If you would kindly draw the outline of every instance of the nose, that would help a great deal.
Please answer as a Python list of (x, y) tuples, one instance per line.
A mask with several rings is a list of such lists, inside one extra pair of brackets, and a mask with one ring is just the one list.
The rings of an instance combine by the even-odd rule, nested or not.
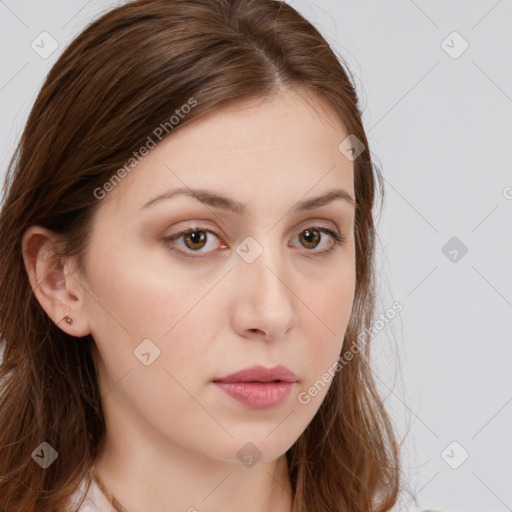
[(265, 249), (255, 261), (248, 263), (242, 259), (236, 261), (232, 277), (235, 283), (236, 291), (233, 295), (233, 312), (232, 321), (234, 329), (241, 337), (252, 338), (263, 338), (267, 340), (277, 340), (286, 337), (289, 333), (298, 323), (296, 308), (299, 301), (290, 282), (290, 274), (286, 269), (283, 255), (279, 253), (279, 249), (275, 250)]

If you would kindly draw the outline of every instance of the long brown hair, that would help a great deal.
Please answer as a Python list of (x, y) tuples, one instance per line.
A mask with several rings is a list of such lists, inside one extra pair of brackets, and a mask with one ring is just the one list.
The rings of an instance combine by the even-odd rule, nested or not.
[[(202, 116), (234, 101), (266, 97), (284, 87), (303, 87), (327, 101), (348, 131), (364, 144), (364, 151), (354, 160), (356, 267), (356, 293), (343, 347), (359, 346), (350, 362), (336, 376), (317, 414), (287, 454), (296, 512), (386, 512), (397, 502), (401, 486), (398, 442), (370, 371), (370, 346), (357, 337), (373, 323), (375, 298), (374, 267), (375, 226), (372, 211), (378, 186), (383, 197), (383, 180), (370, 155), (352, 77), (317, 29), (286, 3), (273, 0), (137, 0), (115, 8), (90, 24), (65, 50), (50, 71), (32, 109), (6, 175), (0, 223), (0, 309), (1, 335), (5, 350), (0, 370), (0, 510), (4, 512), (61, 512), (68, 509), (70, 497), (89, 473), (104, 442), (105, 426), (93, 355), (93, 337), (73, 338), (53, 323), (34, 296), (22, 259), (21, 236), (30, 225), (41, 225), (58, 234), (63, 243), (55, 257), (77, 255), (79, 269), (83, 269), (81, 256), (87, 246), (95, 212), (100, 203), (95, 192), (111, 179), (160, 126), (175, 115), (175, 110), (193, 99), (196, 103), (171, 131), (168, 122), (165, 137)], [(44, 470), (33, 460), (32, 453), (43, 442), (48, 442), (58, 454), (57, 460)]]

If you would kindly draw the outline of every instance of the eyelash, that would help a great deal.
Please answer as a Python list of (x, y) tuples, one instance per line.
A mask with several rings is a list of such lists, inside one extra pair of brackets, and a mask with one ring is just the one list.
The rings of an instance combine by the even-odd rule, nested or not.
[[(182, 249), (178, 249), (169, 245), (169, 243), (185, 235), (200, 231), (213, 234), (215, 237), (220, 238), (214, 231), (201, 226), (196, 226), (184, 230), (162, 239), (164, 246), (169, 250), (177, 253), (184, 257), (191, 258), (201, 258), (205, 256), (191, 256), (189, 252), (190, 250), (186, 251)], [(339, 246), (343, 245), (347, 238), (343, 235), (338, 233), (335, 231), (325, 227), (317, 226), (309, 226), (298, 232), (301, 233), (309, 228), (329, 235), (334, 241), (333, 245), (328, 250), (321, 251), (305, 250), (308, 252), (313, 253), (313, 257), (322, 256), (329, 254)], [(198, 252), (200, 251), (190, 251), (192, 252)]]

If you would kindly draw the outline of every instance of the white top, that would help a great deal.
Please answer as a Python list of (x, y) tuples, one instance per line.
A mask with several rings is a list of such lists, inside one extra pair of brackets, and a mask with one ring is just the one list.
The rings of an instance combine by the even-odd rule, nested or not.
[[(116, 512), (116, 511), (107, 499), (95, 481), (92, 480), (88, 491), (78, 511), (79, 512)], [(81, 483), (79, 488), (75, 494), (71, 497), (69, 512), (75, 512), (76, 508), (79, 504), (85, 491), (87, 482), (87, 478), (84, 478)]]
[[(92, 480), (88, 491), (80, 507), (77, 512), (117, 512), (110, 503), (94, 480)], [(87, 479), (84, 477), (77, 491), (71, 498), (69, 512), (74, 512), (81, 500), (86, 486)], [(409, 502), (405, 512), (443, 512), (439, 510), (418, 508), (414, 503)], [(401, 511), (405, 510), (402, 505)]]

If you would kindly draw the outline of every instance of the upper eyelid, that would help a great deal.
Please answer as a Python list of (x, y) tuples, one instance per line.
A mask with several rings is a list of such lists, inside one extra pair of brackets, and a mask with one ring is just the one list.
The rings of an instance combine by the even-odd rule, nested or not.
[[(314, 220), (306, 220), (299, 223), (298, 227), (293, 228), (300, 232), (301, 230), (306, 228), (315, 226), (320, 227), (334, 227), (335, 232), (337, 230), (339, 234), (342, 234), (337, 222), (327, 219), (323, 219), (319, 218)], [(217, 236), (221, 236), (217, 233), (217, 229), (208, 224), (209, 221), (196, 220), (198, 221), (191, 221), (189, 225), (181, 228), (175, 231), (167, 236), (174, 236), (182, 234), (187, 231), (191, 229), (201, 229), (210, 231)], [(320, 223), (328, 223), (330, 226), (321, 226)]]

